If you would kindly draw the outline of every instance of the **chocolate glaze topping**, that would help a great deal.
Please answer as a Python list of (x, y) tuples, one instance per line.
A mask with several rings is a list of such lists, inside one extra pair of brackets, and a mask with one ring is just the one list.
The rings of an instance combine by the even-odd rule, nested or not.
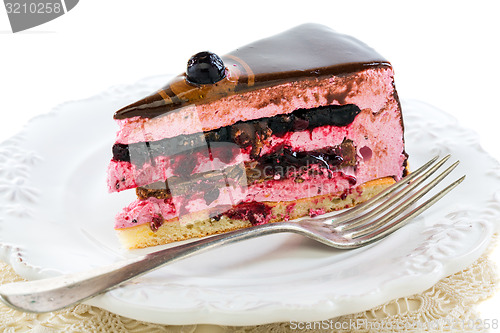
[(187, 81), (184, 73), (172, 79), (164, 88), (153, 94), (116, 112), (113, 118), (122, 119), (134, 117), (151, 118), (188, 105), (206, 103), (223, 97), (264, 87), (292, 81), (317, 78), (332, 75), (342, 75), (376, 67), (390, 67), (390, 63), (370, 47), (354, 38), (337, 33), (329, 28), (318, 24), (304, 24), (274, 36), (260, 40), (237, 49), (221, 58), (226, 66), (226, 77), (214, 84), (194, 84)]

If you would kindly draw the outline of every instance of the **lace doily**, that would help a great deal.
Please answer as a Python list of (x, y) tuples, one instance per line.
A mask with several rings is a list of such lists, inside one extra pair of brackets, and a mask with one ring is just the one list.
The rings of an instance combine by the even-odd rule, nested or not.
[[(162, 332), (175, 333), (210, 332), (262, 333), (299, 332), (398, 332), (403, 330), (410, 331), (441, 331), (447, 328), (457, 331), (466, 331), (468, 321), (481, 319), (474, 306), (494, 294), (498, 287), (499, 278), (496, 270), (496, 266), (487, 256), (497, 242), (498, 234), (490, 244), (489, 250), (468, 268), (441, 280), (431, 288), (420, 294), (397, 299), (365, 312), (343, 316), (315, 323), (302, 323), (288, 322), (246, 327), (231, 327), (200, 325), (168, 326), (142, 322), (120, 316), (98, 308), (86, 305), (78, 305), (69, 309), (47, 314), (30, 314), (17, 311), (0, 304), (0, 332), (34, 332), (38, 333), (59, 332), (115, 332), (148, 333)], [(0, 262), (0, 284), (22, 280), (8, 265)], [(470, 331), (479, 332), (475, 328)]]

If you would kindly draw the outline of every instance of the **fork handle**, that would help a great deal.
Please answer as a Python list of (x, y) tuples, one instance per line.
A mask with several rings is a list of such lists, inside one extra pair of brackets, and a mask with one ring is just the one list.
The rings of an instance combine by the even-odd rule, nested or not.
[(118, 286), (123, 283), (158, 268), (201, 252), (229, 244), (265, 235), (286, 232), (294, 232), (304, 234), (304, 230), (293, 223), (282, 222), (261, 225), (208, 237), (189, 243), (155, 252), (135, 258), (122, 261), (108, 266), (68, 275), (64, 275), (51, 278), (33, 281), (11, 283), (0, 286), (0, 299), (9, 306), (22, 311), (41, 313), (59, 310), (83, 301)]

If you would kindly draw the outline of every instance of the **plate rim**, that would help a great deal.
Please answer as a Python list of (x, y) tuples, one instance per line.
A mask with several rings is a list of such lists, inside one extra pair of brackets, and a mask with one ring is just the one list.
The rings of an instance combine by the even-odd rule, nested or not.
[[(151, 308), (145, 311), (125, 305), (116, 299), (112, 291), (84, 303), (103, 308), (111, 312), (135, 319), (156, 323), (177, 325), (186, 324), (254, 325), (287, 320), (278, 320), (284, 315), (278, 313), (280, 309), (255, 310), (259, 317), (230, 312), (226, 313), (219, 308), (216, 315), (213, 309), (200, 313), (198, 319), (193, 321), (192, 313), (183, 311), (174, 318), (170, 316), (167, 323), (164, 319), (165, 313), (161, 311), (156, 312)], [(63, 112), (67, 112), (66, 108), (73, 103), (79, 103), (87, 101), (114, 99), (120, 100), (125, 93), (133, 101), (133, 95), (139, 95), (152, 88), (160, 82), (165, 80), (165, 76), (154, 76), (130, 85), (115, 86), (98, 95), (74, 102), (66, 102), (55, 108), (51, 112), (34, 117), (19, 133), (1, 143), (0, 144), (0, 162), (3, 155), (1, 149), (5, 152), (7, 147), (12, 144), (22, 146), (20, 139), (26, 131), (42, 121), (49, 121)], [(478, 221), (484, 229), (484, 236), (478, 245), (457, 263), (450, 266), (449, 262), (441, 262), (441, 267), (430, 272), (432, 279), (428, 278), (425, 284), (427, 288), (413, 284), (416, 288), (410, 289), (408, 295), (423, 291), (433, 284), (429, 285), (430, 280), (437, 280), (467, 267), (483, 253), (498, 225), (493, 224), (484, 214), (479, 217)], [(54, 273), (29, 263), (23, 256), (23, 248), (13, 243), (0, 241), (0, 258), (13, 267), (16, 273), (27, 278), (40, 278)], [(480, 152), (492, 160), (496, 166), (492, 172), (494, 177), (500, 179), (500, 168), (498, 163), (480, 146), (478, 137), (476, 133), (459, 125), (455, 118), (443, 111), (438, 110), (461, 130), (467, 131), (474, 140), (468, 139), (470, 144), (480, 149)], [(317, 313), (320, 317), (314, 320), (323, 320), (333, 317), (329, 315), (324, 318), (324, 313), (317, 310), (307, 312), (303, 307), (294, 309), (287, 309), (288, 314), (293, 313), (295, 318), (303, 318), (304, 313), (308, 319), (312, 319)], [(378, 295), (368, 295), (365, 301), (357, 303), (371, 304), (370, 308), (379, 304), (382, 298), (387, 301), (387, 297), (383, 297), (383, 293), (381, 290)], [(500, 215), (500, 196), (497, 191), (492, 200), (490, 213)], [(403, 100), (402, 105), (416, 103), (423, 107), (436, 108), (426, 103), (414, 100)], [(33, 165), (37, 163), (37, 155), (26, 155), (25, 165)], [(332, 304), (323, 304), (327, 308), (324, 312), (331, 312)], [(2, 216), (0, 213), (0, 233), (1, 229)], [(363, 309), (359, 309), (348, 313), (358, 312)], [(389, 299), (405, 296), (403, 295), (396, 296)], [(30, 195), (28, 190), (27, 195), (28, 201)], [(131, 89), (136, 94), (130, 94)], [(2, 202), (0, 197), (0, 208)], [(405, 136), (409, 131), (405, 131)]]

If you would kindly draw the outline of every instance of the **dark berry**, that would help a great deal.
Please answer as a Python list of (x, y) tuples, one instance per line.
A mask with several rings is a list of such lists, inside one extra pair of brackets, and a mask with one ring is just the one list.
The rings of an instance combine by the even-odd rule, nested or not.
[(303, 119), (296, 117), (294, 122), (293, 124), (294, 130), (299, 131), (306, 130), (309, 126), (309, 122), (307, 119)]
[(157, 215), (153, 216), (152, 220), (150, 223), (150, 227), (152, 231), (156, 232), (163, 223), (163, 217), (160, 215)]
[(356, 185), (357, 181), (356, 177), (349, 175), (345, 175), (346, 178), (351, 186), (352, 186)]
[(205, 52), (200, 52), (192, 56), (189, 60), (187, 66), (187, 80), (192, 83), (199, 84), (212, 84), (217, 82), (221, 80), (225, 77), (225, 67), (223, 62), (221, 58), (217, 55), (207, 51), (203, 51)]
[(271, 207), (259, 202), (250, 202), (248, 203), (242, 203), (238, 205), (224, 213), (227, 216), (232, 219), (236, 219), (245, 220), (249, 221), (252, 225), (256, 225), (268, 223), (271, 218)]
[(271, 130), (274, 136), (282, 136), (286, 133), (292, 130), (294, 125), (293, 120), (295, 118), (292, 114), (292, 116), (286, 115), (279, 115), (281, 116), (276, 116), (269, 118), (268, 119), (268, 123), (267, 125)]
[(113, 156), (114, 160), (119, 161), (130, 161), (130, 159), (129, 146), (125, 144), (121, 144), (115, 143), (112, 148)]
[(341, 195), (341, 197), (340, 195), (341, 200), (345, 200), (346, 199), (348, 195), (348, 191), (346, 189)]

